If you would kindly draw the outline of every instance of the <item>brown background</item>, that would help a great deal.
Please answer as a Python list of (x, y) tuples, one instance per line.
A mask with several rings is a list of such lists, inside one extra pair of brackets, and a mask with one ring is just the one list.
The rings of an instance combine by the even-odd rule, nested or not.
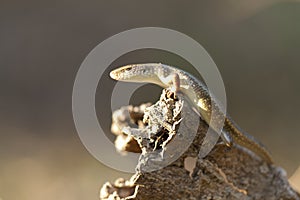
[[(88, 53), (99, 43), (112, 35), (131, 28), (147, 26), (155, 26), (169, 28), (185, 33), (202, 44), (212, 57), (219, 68), (226, 87), (229, 113), (241, 127), (263, 142), (271, 151), (277, 163), (285, 168), (290, 176), (300, 164), (299, 104), (300, 96), (299, 62), (300, 42), (300, 6), (298, 2), (258, 0), (243, 3), (231, 0), (219, 1), (163, 1), (80, 1), (76, 0), (50, 1), (15, 1), (2, 1), (0, 3), (0, 129), (0, 200), (19, 199), (29, 200), (38, 199), (97, 199), (99, 187), (107, 180), (112, 181), (119, 176), (128, 177), (101, 164), (88, 153), (80, 141), (73, 124), (71, 105), (71, 97), (74, 78), (81, 63)], [(110, 69), (123, 64), (152, 61), (176, 65), (189, 65), (186, 61), (169, 53), (152, 50), (143, 50), (124, 55), (111, 65)], [(114, 82), (108, 78), (108, 70), (98, 88), (97, 99), (98, 118), (105, 130), (109, 134), (110, 119), (109, 98)], [(156, 99), (160, 93), (158, 87), (148, 86), (146, 92), (140, 89), (132, 99), (134, 103)]]

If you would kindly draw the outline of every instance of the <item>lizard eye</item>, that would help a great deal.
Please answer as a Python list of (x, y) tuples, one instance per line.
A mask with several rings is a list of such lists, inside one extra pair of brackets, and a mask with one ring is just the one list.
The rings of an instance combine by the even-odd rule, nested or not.
[(131, 67), (129, 67), (125, 69), (125, 71), (129, 71), (133, 68)]

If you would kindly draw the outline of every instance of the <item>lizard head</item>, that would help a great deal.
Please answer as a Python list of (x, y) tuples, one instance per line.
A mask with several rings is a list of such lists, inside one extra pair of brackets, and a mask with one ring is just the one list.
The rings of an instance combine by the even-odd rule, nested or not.
[(156, 82), (157, 76), (157, 72), (156, 68), (157, 64), (131, 64), (133, 65), (128, 65), (115, 69), (109, 73), (111, 78), (119, 81), (134, 82)]

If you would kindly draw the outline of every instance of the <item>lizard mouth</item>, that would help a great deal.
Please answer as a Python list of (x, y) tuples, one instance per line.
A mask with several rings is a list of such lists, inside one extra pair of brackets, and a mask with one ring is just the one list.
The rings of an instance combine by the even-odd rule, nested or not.
[(111, 71), (110, 73), (110, 77), (115, 80), (118, 80), (125, 79), (127, 73), (132, 70), (132, 66), (128, 65), (126, 66), (124, 66)]
[(119, 80), (119, 78), (117, 70), (112, 70), (114, 71), (111, 71), (109, 75), (110, 75), (111, 78), (115, 80)]

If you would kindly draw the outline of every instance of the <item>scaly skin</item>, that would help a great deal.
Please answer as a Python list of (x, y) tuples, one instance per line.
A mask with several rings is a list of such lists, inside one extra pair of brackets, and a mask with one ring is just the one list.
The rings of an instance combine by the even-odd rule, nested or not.
[[(232, 144), (237, 144), (250, 150), (263, 159), (266, 163), (272, 164), (273, 162), (270, 155), (263, 145), (258, 142), (250, 135), (242, 131), (234, 121), (227, 115), (223, 113), (220, 104), (218, 104), (216, 99), (210, 94), (206, 86), (199, 80), (194, 77), (190, 74), (184, 71), (167, 65), (156, 63), (149, 63), (145, 64), (137, 64), (124, 66), (111, 71), (110, 77), (116, 80), (130, 82), (144, 82), (156, 84), (164, 88), (172, 88), (174, 92), (181, 92), (188, 97), (190, 103), (194, 106), (201, 116), (215, 131), (219, 129), (215, 127), (223, 127), (221, 137), (227, 146), (232, 146)], [(213, 110), (214, 115), (211, 114)]]

